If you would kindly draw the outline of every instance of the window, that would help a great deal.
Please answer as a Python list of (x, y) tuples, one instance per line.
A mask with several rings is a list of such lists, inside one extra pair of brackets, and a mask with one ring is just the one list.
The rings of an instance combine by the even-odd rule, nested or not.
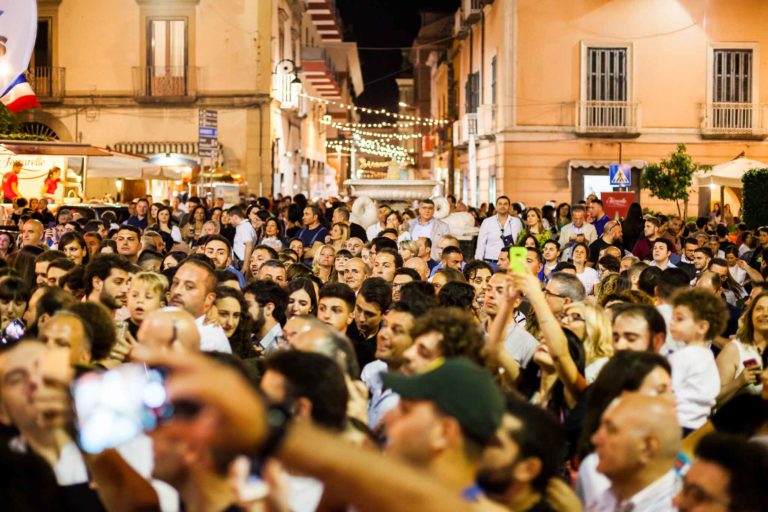
[(602, 47), (596, 46), (586, 48), (585, 75), (585, 89), (582, 96), (585, 101), (582, 113), (581, 128), (609, 131), (628, 128), (631, 119), (628, 100), (628, 55), (629, 51), (627, 47)]
[(627, 101), (627, 48), (588, 48), (587, 101)]
[(187, 21), (183, 19), (149, 19), (149, 38), (147, 65), (149, 78), (147, 84), (149, 96), (187, 96)]
[(752, 107), (753, 53), (752, 49), (715, 49), (713, 53), (712, 100), (712, 120), (713, 128), (736, 129), (748, 129), (752, 127), (753, 111)]
[(465, 83), (466, 111), (468, 113), (475, 113), (479, 104), (479, 94), (480, 76), (479, 71), (474, 73), (469, 74)]

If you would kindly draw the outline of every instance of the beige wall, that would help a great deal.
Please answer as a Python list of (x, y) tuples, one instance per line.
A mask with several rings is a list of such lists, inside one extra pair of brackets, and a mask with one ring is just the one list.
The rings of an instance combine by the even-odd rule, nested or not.
[[(708, 101), (708, 83), (712, 72), (708, 60), (713, 46), (732, 44), (754, 49), (755, 104), (768, 104), (768, 61), (763, 56), (768, 45), (768, 2), (760, 0), (498, 0), (484, 8), (484, 61), (480, 63), (482, 23), (474, 23), (471, 35), (459, 42), (457, 78), (460, 117), (464, 115), (466, 102), (464, 86), (468, 72), (484, 69), (482, 103), (490, 103), (490, 59), (498, 55), (497, 130), (494, 140), (481, 140), (477, 148), (480, 203), (489, 201), (489, 174), (495, 166), (498, 193), (506, 193), (514, 199), (539, 206), (548, 200), (571, 201), (572, 193), (568, 178), (569, 160), (596, 160), (618, 163), (618, 142), (622, 143), (622, 161), (639, 160), (655, 164), (674, 151), (677, 143), (685, 143), (696, 162), (708, 166), (730, 160), (743, 151), (750, 158), (768, 162), (768, 145), (762, 140), (710, 140), (702, 138), (703, 104)], [(640, 126), (637, 134), (616, 138), (576, 136), (576, 103), (581, 100), (583, 45), (624, 45), (630, 45), (630, 101), (640, 105)], [(659, 201), (642, 193), (642, 206), (655, 210), (674, 212), (674, 204)], [(457, 169), (468, 175), (468, 157), (466, 149), (457, 151)], [(699, 196), (694, 190), (688, 214), (695, 215)], [(729, 192), (725, 196), (736, 201), (738, 196)], [(435, 79), (432, 87), (446, 87)], [(473, 53), (470, 66), (470, 40)]]

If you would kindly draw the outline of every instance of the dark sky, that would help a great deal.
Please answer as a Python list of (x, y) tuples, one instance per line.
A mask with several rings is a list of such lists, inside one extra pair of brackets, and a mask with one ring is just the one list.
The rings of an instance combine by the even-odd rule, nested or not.
[[(341, 14), (345, 28), (345, 40), (357, 41), (358, 47), (406, 47), (411, 45), (420, 27), (419, 11), (424, 10), (454, 12), (458, 7), (460, 0), (337, 0), (337, 6)], [(384, 108), (391, 111), (397, 111), (397, 87), (395, 81), (402, 67), (402, 52), (398, 50), (380, 51), (359, 50), (365, 91), (356, 101), (357, 105), (375, 108)]]

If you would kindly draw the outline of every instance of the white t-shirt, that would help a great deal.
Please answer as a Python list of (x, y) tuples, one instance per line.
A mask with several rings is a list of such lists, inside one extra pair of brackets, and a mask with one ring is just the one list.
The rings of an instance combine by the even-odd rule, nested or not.
[(521, 325), (515, 321), (511, 321), (508, 326), (505, 334), (504, 343), (504, 349), (522, 368), (526, 368), (532, 359), (539, 342), (525, 328), (525, 324)]
[(594, 269), (590, 267), (585, 267), (582, 273), (576, 275), (581, 282), (584, 286), (587, 294), (589, 295), (593, 295), (594, 289), (594, 285), (598, 283), (599, 279), (598, 272)]
[(233, 252), (240, 261), (243, 261), (245, 254), (245, 246), (249, 243), (253, 243), (255, 236), (255, 232), (252, 225), (247, 220), (243, 220), (236, 228), (233, 244)]
[(669, 356), (669, 360), (672, 371), (672, 385), (677, 403), (677, 414), (680, 425), (685, 428), (696, 429), (702, 426), (707, 420), (719, 394), (721, 383), (714, 356), (711, 349), (697, 345), (687, 345)]
[(217, 352), (232, 353), (231, 347), (228, 339), (224, 331), (220, 326), (213, 324), (205, 324), (205, 316), (203, 315), (195, 320), (200, 336), (200, 350), (204, 352)]

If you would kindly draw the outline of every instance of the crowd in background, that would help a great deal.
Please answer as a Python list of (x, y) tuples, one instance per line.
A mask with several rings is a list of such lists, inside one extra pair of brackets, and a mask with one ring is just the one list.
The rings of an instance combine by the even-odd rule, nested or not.
[[(308, 201), (305, 197), (241, 198), (239, 205), (185, 194), (168, 201), (134, 199), (124, 217), (119, 210), (101, 210), (97, 219), (45, 199), (16, 198), (0, 233), (0, 505), (5, 510), (351, 510), (462, 510), (567, 511), (764, 510), (768, 509), (768, 283), (768, 227), (750, 230), (727, 207), (695, 220), (644, 213), (636, 202), (622, 219), (609, 217), (595, 195), (574, 204), (523, 205), (501, 195), (494, 204), (470, 209), (455, 200), (375, 205), (376, 221), (364, 226), (350, 200)], [(163, 367), (176, 414), (128, 444), (93, 455), (83, 451), (70, 394), (72, 380), (88, 372), (107, 372), (132, 363)], [(475, 240), (451, 231), (450, 215), (469, 214), (479, 232)]]

